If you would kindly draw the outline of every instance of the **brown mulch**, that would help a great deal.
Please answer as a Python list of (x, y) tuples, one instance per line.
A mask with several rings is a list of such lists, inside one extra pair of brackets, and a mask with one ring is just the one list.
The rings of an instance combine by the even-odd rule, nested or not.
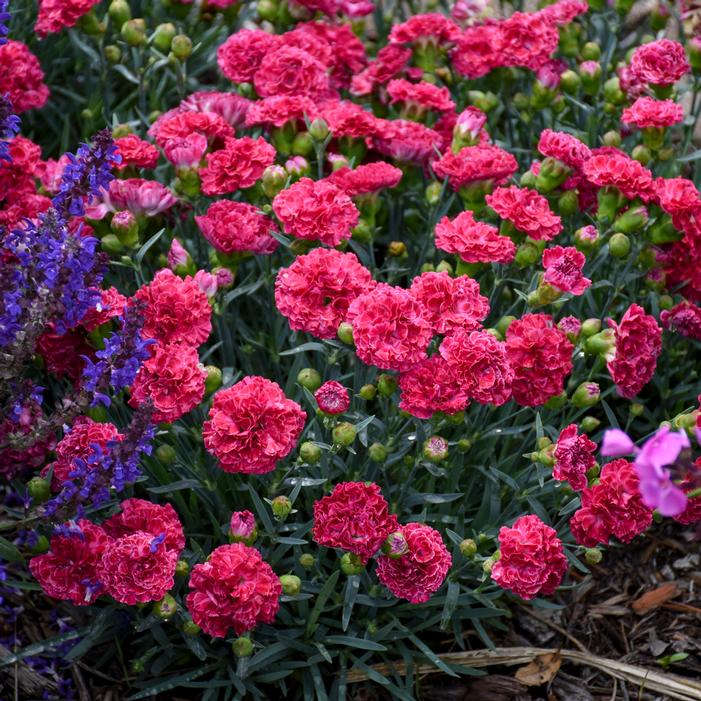
[[(646, 690), (644, 682), (635, 684), (615, 678), (596, 666), (572, 662), (556, 652), (567, 649), (649, 670), (669, 678), (673, 675), (696, 682), (701, 681), (701, 532), (672, 523), (656, 527), (644, 537), (638, 538), (632, 544), (608, 549), (599, 565), (592, 565), (590, 575), (573, 574), (579, 585), (555, 598), (563, 609), (545, 609), (526, 604), (514, 606), (512, 624), (508, 635), (494, 638), (499, 648), (547, 648), (555, 654), (537, 656), (529, 665), (486, 667), (487, 677), (455, 679), (436, 674), (425, 675), (416, 696), (423, 701), (665, 701), (674, 696)], [(360, 684), (354, 687), (353, 701), (373, 701), (386, 698), (376, 685)], [(701, 691), (691, 691), (689, 698), (701, 698)], [(475, 647), (483, 647), (479, 639), (470, 637)]]

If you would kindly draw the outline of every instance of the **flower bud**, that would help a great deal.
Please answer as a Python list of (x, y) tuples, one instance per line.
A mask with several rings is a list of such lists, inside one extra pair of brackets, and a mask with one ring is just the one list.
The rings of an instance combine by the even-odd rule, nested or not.
[(477, 552), (478, 548), (476, 542), (472, 539), (463, 539), (459, 545), (460, 552), (464, 557), (469, 558), (473, 557)]
[(170, 50), (173, 39), (177, 35), (177, 30), (174, 24), (170, 23), (164, 23), (157, 26), (152, 37), (152, 43), (155, 48), (162, 53), (166, 53)]
[(297, 596), (301, 591), (301, 580), (298, 576), (292, 575), (283, 575), (279, 578), (282, 586), (283, 593), (288, 596)]
[(297, 376), (297, 383), (311, 392), (315, 392), (322, 385), (322, 379), (320, 374), (315, 368), (305, 368), (300, 370)]
[(385, 461), (387, 457), (388, 453), (387, 449), (382, 443), (377, 442), (370, 445), (368, 449), (368, 456), (370, 460), (377, 463), (381, 463)]
[(383, 553), (393, 559), (398, 559), (410, 551), (405, 537), (401, 532), (397, 531), (397, 532), (390, 533), (381, 548)]
[(350, 163), (347, 157), (341, 154), (329, 153), (326, 155), (327, 159), (331, 165), (332, 172), (335, 172), (341, 169), (346, 167), (350, 167)]
[(683, 237), (683, 233), (677, 230), (674, 226), (670, 217), (665, 215), (658, 218), (651, 228), (647, 231), (647, 236), (652, 244), (660, 245), (677, 241)]
[(494, 554), (484, 561), (482, 568), (484, 573), (488, 575), (490, 574), (494, 565), (500, 558), (501, 553), (498, 549)]
[(619, 215), (613, 223), (613, 230), (618, 233), (629, 234), (634, 233), (644, 227), (647, 223), (649, 219), (647, 209), (642, 205), (638, 205), (630, 208), (623, 213)]
[(272, 165), (267, 167), (264, 171), (261, 179), (263, 191), (268, 198), (273, 199), (284, 187), (288, 177), (288, 174), (282, 166), (278, 165)]
[(535, 264), (539, 259), (541, 254), (540, 251), (536, 245), (529, 241), (526, 242), (518, 246), (514, 260), (517, 265), (522, 268), (528, 267)]
[(577, 387), (570, 400), (572, 405), (577, 408), (588, 408), (597, 404), (600, 399), (600, 389), (598, 384), (593, 382), (584, 382)]
[(447, 261), (443, 260), (435, 268), (436, 272), (446, 272), (451, 275), (454, 273), (454, 269), (452, 265)]
[(359, 394), (361, 398), (367, 401), (371, 401), (375, 398), (377, 393), (377, 388), (371, 384), (367, 384), (360, 387)]
[(573, 343), (575, 344), (581, 332), (581, 321), (576, 317), (572, 316), (568, 316), (562, 318), (557, 324), (557, 326), (561, 331), (565, 332), (568, 338)]
[(289, 498), (283, 495), (281, 495), (274, 498), (271, 503), (271, 507), (273, 514), (278, 520), (283, 521), (288, 517), (292, 510), (292, 503)]
[(635, 417), (641, 416), (644, 412), (644, 405), (640, 403), (636, 402), (630, 405), (629, 410), (631, 415)]
[(354, 345), (353, 332), (353, 328), (351, 324), (346, 322), (342, 322), (339, 326), (337, 332), (337, 336), (341, 341), (347, 345)]
[(429, 438), (424, 442), (423, 449), (423, 457), (430, 462), (435, 463), (439, 463), (447, 459), (449, 454), (449, 446), (447, 440), (440, 436), (434, 435)]
[(377, 387), (380, 394), (387, 397), (391, 396), (396, 391), (398, 384), (396, 379), (393, 375), (385, 374), (378, 375), (377, 383)]
[(574, 243), (576, 248), (586, 254), (594, 251), (599, 246), (601, 239), (599, 232), (593, 225), (587, 225), (575, 231), (574, 236)]
[(120, 62), (122, 56), (121, 49), (116, 44), (105, 45), (103, 52), (105, 58), (110, 64), (114, 65)]
[(501, 102), (498, 96), (492, 92), (475, 91), (468, 91), (468, 102), (482, 111), (487, 113), (499, 105)]
[(406, 255), (407, 251), (405, 243), (401, 241), (391, 241), (388, 246), (388, 255), (394, 257), (400, 258)]
[(178, 560), (176, 564), (175, 571), (175, 575), (181, 577), (189, 575), (190, 567), (187, 561), (183, 560)]
[(563, 216), (570, 216), (576, 213), (579, 207), (579, 198), (577, 194), (574, 190), (568, 190), (559, 197), (557, 201), (557, 209), (559, 214)]
[(166, 593), (164, 597), (159, 601), (156, 602), (153, 607), (153, 612), (154, 616), (162, 620), (169, 620), (177, 612), (178, 604), (171, 594)]
[(124, 40), (129, 46), (136, 47), (144, 45), (147, 41), (146, 32), (146, 26), (143, 17), (126, 21), (121, 28), (121, 35)]
[(571, 95), (577, 93), (581, 85), (581, 79), (577, 73), (571, 69), (565, 71), (561, 74), (559, 87), (566, 93)]
[(124, 23), (131, 19), (132, 16), (129, 4), (126, 0), (112, 0), (108, 9), (108, 15), (111, 21), (117, 28), (121, 28)]
[(212, 365), (208, 365), (204, 367), (207, 374), (205, 381), (205, 394), (210, 395), (222, 386), (222, 370), (216, 366)]
[(291, 149), (292, 153), (296, 155), (307, 156), (313, 151), (313, 137), (307, 132), (299, 132), (294, 138)]
[(195, 273), (196, 267), (192, 258), (188, 252), (177, 238), (173, 238), (167, 257), (167, 263), (171, 270), (179, 275), (191, 275)]
[(598, 44), (590, 41), (584, 44), (581, 49), (581, 58), (586, 61), (598, 61), (601, 56), (601, 50)]
[(200, 626), (195, 623), (191, 619), (183, 623), (182, 629), (185, 634), (191, 636), (199, 635), (201, 631)]
[(605, 146), (620, 147), (622, 140), (621, 133), (614, 130), (610, 130), (603, 135), (602, 140)]
[(545, 407), (551, 410), (562, 408), (567, 402), (568, 398), (566, 392), (563, 391), (562, 393), (556, 396), (552, 397), (545, 403)]
[(519, 180), (519, 184), (523, 187), (526, 187), (532, 189), (536, 188), (536, 183), (537, 177), (532, 170), (528, 170), (522, 174)]
[(312, 465), (317, 464), (321, 460), (322, 452), (321, 448), (316, 444), (310, 441), (304, 441), (300, 447), (300, 458), (307, 464)]
[(505, 337), (508, 329), (512, 322), (516, 320), (515, 316), (508, 315), (500, 318), (497, 322), (495, 326), (496, 330), (500, 333), (502, 337)]
[(593, 96), (598, 91), (601, 75), (601, 68), (598, 62), (594, 61), (585, 61), (579, 65), (579, 73), (584, 91)]
[(581, 332), (582, 336), (587, 337), (587, 338), (596, 334), (601, 330), (602, 323), (600, 319), (593, 318), (589, 318), (582, 322)]
[(35, 477), (31, 478), (27, 484), (27, 492), (31, 498), (34, 504), (41, 504), (47, 501), (51, 495), (50, 482), (36, 475)]
[(233, 512), (230, 521), (229, 537), (232, 543), (243, 543), (250, 546), (256, 539), (258, 535), (256, 525), (255, 518), (252, 512), (245, 510)]
[(602, 552), (597, 548), (587, 548), (585, 551), (585, 559), (588, 564), (598, 564), (602, 559)]
[(548, 193), (558, 188), (567, 178), (571, 172), (570, 168), (560, 161), (551, 157), (547, 157), (542, 161), (540, 169), (536, 178), (536, 189), (542, 193)]
[(171, 50), (174, 56), (180, 61), (184, 61), (189, 58), (192, 52), (192, 40), (187, 35), (179, 34), (174, 36), (171, 43)]
[(596, 430), (600, 425), (601, 421), (595, 417), (591, 416), (585, 416), (580, 423), (581, 430), (586, 433), (590, 433)]
[(472, 446), (472, 442), (468, 439), (459, 439), (457, 444), (458, 451), (462, 453), (466, 453), (470, 450)]
[(308, 570), (312, 568), (315, 564), (316, 560), (314, 556), (308, 553), (305, 553), (300, 556), (298, 561), (301, 567)]
[(623, 233), (614, 233), (609, 240), (609, 252), (614, 258), (621, 259), (627, 257), (631, 249), (631, 242), (628, 236)]
[(257, 13), (261, 20), (267, 21), (273, 23), (275, 23), (277, 19), (278, 9), (277, 3), (272, 0), (259, 0), (256, 6)]
[(356, 437), (356, 429), (354, 425), (348, 422), (340, 422), (332, 429), (332, 438), (335, 445), (346, 447), (351, 445), (354, 441)]
[(166, 464), (172, 464), (175, 460), (176, 456), (176, 452), (174, 448), (170, 445), (166, 444), (162, 444), (155, 450), (155, 456), (161, 463)]
[(232, 644), (232, 652), (236, 658), (246, 658), (251, 656), (254, 650), (254, 646), (250, 638), (246, 637), (238, 637)]
[(365, 568), (359, 557), (353, 553), (346, 552), (342, 557), (340, 565), (343, 573), (349, 576), (361, 574)]
[(587, 353), (594, 355), (600, 355), (608, 360), (612, 358), (615, 351), (615, 335), (613, 329), (606, 329), (589, 337), (584, 344), (584, 348)]
[(329, 134), (329, 128), (327, 122), (321, 118), (316, 118), (311, 123), (309, 129), (309, 133), (313, 139), (320, 142), (325, 140)]
[(615, 105), (622, 105), (626, 100), (625, 94), (620, 87), (620, 80), (616, 75), (604, 82), (603, 91), (604, 97), (606, 101)]
[(668, 294), (664, 294), (659, 297), (658, 303), (661, 310), (667, 310), (672, 309), (674, 305), (674, 301), (672, 297)]
[(127, 210), (114, 213), (110, 226), (111, 230), (117, 237), (122, 245), (129, 247), (135, 247), (139, 242), (139, 226), (137, 221), (133, 214)]
[(436, 181), (434, 181), (426, 187), (425, 194), (425, 198), (427, 203), (432, 206), (436, 205), (440, 201), (443, 190), (443, 183)]

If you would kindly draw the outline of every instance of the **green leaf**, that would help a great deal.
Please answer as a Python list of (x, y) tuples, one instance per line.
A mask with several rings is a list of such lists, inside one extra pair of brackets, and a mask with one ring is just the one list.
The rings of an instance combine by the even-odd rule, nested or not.
[(348, 577), (345, 588), (343, 610), (341, 622), (341, 626), (344, 633), (347, 629), (350, 621), (352, 611), (359, 591), (360, 581), (360, 577), (356, 575), (353, 575)]
[(309, 615), (306, 631), (307, 636), (310, 638), (316, 629), (318, 619), (321, 614), (326, 601), (334, 590), (340, 575), (340, 570), (337, 569), (327, 580), (318, 594), (316, 603)]
[(327, 348), (323, 344), (316, 342), (308, 342), (300, 345), (292, 349), (280, 352), (278, 355), (282, 356), (286, 356), (293, 355), (304, 352), (312, 351), (317, 352), (326, 352)]
[(367, 650), (380, 652), (387, 651), (387, 647), (379, 643), (367, 639), (344, 635), (332, 635), (324, 638), (324, 642), (328, 644), (333, 644)]
[(163, 692), (172, 690), (187, 682), (191, 681), (200, 677), (217, 668), (219, 663), (214, 663), (196, 669), (181, 675), (173, 676), (144, 688), (144, 690), (127, 697), (125, 701), (135, 701), (139, 699), (151, 697)]
[(0, 537), (0, 559), (14, 563), (24, 563), (24, 558), (18, 548), (13, 543), (2, 537)]
[(143, 259), (150, 248), (158, 241), (165, 231), (165, 227), (156, 233), (152, 236), (144, 243), (136, 254), (135, 259), (137, 266), (141, 266)]

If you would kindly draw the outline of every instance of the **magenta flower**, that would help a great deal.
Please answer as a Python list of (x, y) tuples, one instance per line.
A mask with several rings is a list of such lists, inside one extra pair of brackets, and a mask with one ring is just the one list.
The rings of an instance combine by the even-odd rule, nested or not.
[(684, 511), (688, 500), (683, 490), (674, 483), (670, 469), (680, 460), (683, 452), (691, 447), (689, 439), (684, 431), (672, 432), (668, 426), (663, 426), (638, 449), (627, 434), (619, 429), (612, 429), (605, 432), (601, 450), (603, 456), (618, 457), (635, 453), (635, 468), (640, 482), (639, 489), (643, 501), (648, 508), (656, 509), (662, 516), (675, 516)]

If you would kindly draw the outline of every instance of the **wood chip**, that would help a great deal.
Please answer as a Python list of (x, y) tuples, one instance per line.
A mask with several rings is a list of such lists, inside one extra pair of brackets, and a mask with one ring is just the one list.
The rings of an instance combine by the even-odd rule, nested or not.
[(677, 596), (680, 592), (680, 588), (676, 582), (670, 582), (648, 591), (632, 602), (631, 607), (636, 614), (643, 615), (661, 606)]
[(558, 651), (538, 656), (533, 661), (517, 670), (514, 675), (515, 679), (527, 686), (532, 687), (539, 686), (551, 682), (559, 670), (562, 663), (562, 658)]

